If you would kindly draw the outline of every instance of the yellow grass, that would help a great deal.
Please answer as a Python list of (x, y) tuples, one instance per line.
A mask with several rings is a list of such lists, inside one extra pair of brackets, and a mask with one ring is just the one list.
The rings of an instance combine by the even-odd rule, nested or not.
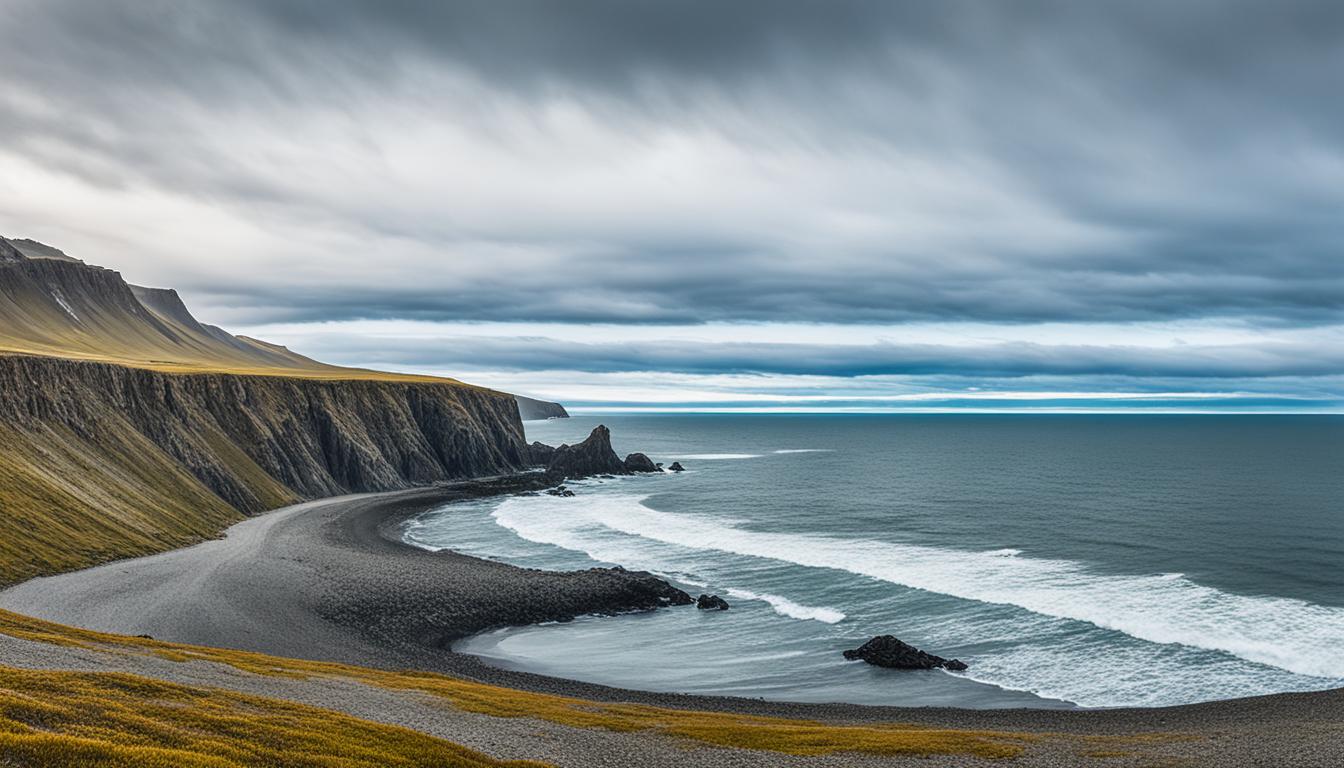
[(180, 662), (203, 661), (224, 664), (253, 674), (305, 678), (342, 678), (388, 689), (429, 694), (460, 710), (506, 718), (531, 717), (566, 726), (628, 732), (652, 732), (717, 746), (763, 750), (798, 755), (823, 755), (850, 752), (884, 755), (972, 755), (985, 758), (1009, 758), (1020, 754), (1026, 744), (1040, 737), (1030, 734), (944, 729), (905, 724), (833, 725), (810, 721), (684, 710), (629, 704), (596, 702), (502, 688), (431, 673), (385, 671), (328, 663), (286, 659), (245, 652), (165, 643), (152, 640), (91, 632), (0, 611), (0, 633), (34, 641), (155, 655)]
[[(31, 425), (21, 429), (0, 423), (0, 567), (0, 585), (125, 557), (148, 554), (187, 545), (213, 536), (243, 516), (210, 491), (177, 462), (125, 422), (110, 418), (96, 435), (77, 435), (61, 426)], [(275, 507), (291, 502), (293, 495), (275, 483), (259, 483), (254, 486)]]
[(0, 666), (0, 765), (54, 768), (254, 768), (258, 766), (283, 766), (295, 768), (479, 768), (541, 764), (499, 761), (464, 747), (406, 729), (364, 721), (335, 712), (302, 705), (219, 690), (186, 687), (131, 675), (27, 671)]
[(131, 352), (126, 354), (113, 354), (77, 351), (56, 346), (49, 348), (25, 344), (6, 344), (0, 341), (0, 356), (52, 357), (83, 362), (107, 363), (163, 373), (185, 375), (215, 373), (254, 376), (268, 376), (325, 381), (358, 381), (362, 380), (411, 383), (435, 383), (479, 389), (483, 388), (446, 377), (402, 373), (316, 364), (310, 367), (300, 366), (287, 367), (250, 365), (223, 360), (201, 359), (156, 359)]

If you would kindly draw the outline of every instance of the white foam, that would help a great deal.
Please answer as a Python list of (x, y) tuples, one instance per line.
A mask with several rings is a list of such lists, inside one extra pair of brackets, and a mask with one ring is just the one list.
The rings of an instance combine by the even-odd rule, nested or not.
[(1172, 574), (1120, 575), (1096, 573), (1073, 561), (1006, 555), (1004, 550), (981, 552), (827, 536), (754, 531), (712, 518), (660, 512), (643, 506), (644, 496), (613, 495), (587, 498), (582, 506), (548, 497), (506, 498), (493, 512), (496, 521), (524, 538), (584, 552), (598, 559), (622, 563), (623, 556), (658, 559), (655, 541), (698, 550), (713, 550), (853, 573), (909, 587), (986, 603), (1016, 606), (1046, 616), (1081, 621), (1154, 643), (1175, 644), (1216, 651), (1306, 676), (1344, 680), (1344, 608), (1321, 606), (1296, 599), (1230, 594)]
[(707, 454), (698, 454), (680, 455), (678, 459), (691, 460), (707, 461), (720, 460), (734, 460), (760, 458), (762, 454), (724, 453), (709, 453)]
[(844, 613), (832, 608), (807, 606), (795, 602), (784, 597), (767, 593), (757, 593), (742, 589), (734, 588), (729, 588), (725, 591), (730, 596), (745, 600), (755, 600), (767, 602), (777, 614), (801, 620), (814, 620), (829, 624), (836, 624), (846, 618)]

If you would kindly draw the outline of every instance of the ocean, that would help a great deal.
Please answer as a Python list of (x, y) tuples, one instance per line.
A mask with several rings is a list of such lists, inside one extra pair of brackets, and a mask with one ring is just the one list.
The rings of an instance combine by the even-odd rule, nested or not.
[[(571, 483), (576, 497), (509, 497), (464, 503), (426, 513), (405, 525), (407, 541), (531, 567), (565, 570), (611, 564), (659, 573), (692, 594), (718, 593), (733, 605), (726, 613), (684, 608), (493, 631), (461, 641), (454, 647), (500, 666), (630, 688), (797, 701), (984, 708), (1153, 706), (1344, 686), (1344, 418), (1329, 416), (1106, 415), (668, 415), (586, 415), (526, 425), (529, 441), (578, 442), (599, 422), (610, 426), (617, 452), (643, 451), (660, 462), (682, 461), (687, 472)], [(924, 650), (968, 663), (964, 673), (893, 671), (843, 659), (840, 651), (889, 633)]]

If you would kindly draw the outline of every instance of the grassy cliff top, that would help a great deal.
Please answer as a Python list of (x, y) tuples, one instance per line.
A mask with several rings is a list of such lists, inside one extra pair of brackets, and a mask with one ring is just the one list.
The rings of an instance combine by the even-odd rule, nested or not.
[(119, 273), (70, 258), (57, 249), (29, 240), (0, 240), (0, 355), (29, 355), (114, 364), (176, 374), (218, 373), (293, 377), (322, 380), (365, 380), (466, 385), (454, 379), (341, 367), (318, 362), (278, 345), (230, 333), (197, 320), (173, 289), (150, 288), (126, 283)]

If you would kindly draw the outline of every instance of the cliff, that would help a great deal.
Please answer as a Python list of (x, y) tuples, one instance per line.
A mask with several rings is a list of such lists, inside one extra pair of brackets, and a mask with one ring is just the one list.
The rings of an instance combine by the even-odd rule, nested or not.
[(196, 321), (175, 291), (127, 285), (117, 272), (78, 262), (38, 242), (0, 239), (0, 455), (0, 584), (116, 558), (165, 550), (213, 536), (241, 517), (301, 500), (353, 492), (380, 491), (515, 471), (530, 463), (515, 397), (451, 380), (335, 367), (312, 361), (276, 345), (237, 336)]
[(553, 418), (568, 418), (569, 414), (561, 404), (516, 395), (521, 418), (525, 420), (543, 420)]
[(522, 428), (512, 396), (471, 387), (420, 382), (336, 381), (225, 374), (171, 374), (116, 365), (34, 357), (0, 357), (0, 437), (7, 447), (0, 461), (0, 583), (117, 557), (169, 548), (212, 535), (242, 516), (304, 499), (354, 492), (391, 490), (440, 481), (515, 471), (528, 463)]

